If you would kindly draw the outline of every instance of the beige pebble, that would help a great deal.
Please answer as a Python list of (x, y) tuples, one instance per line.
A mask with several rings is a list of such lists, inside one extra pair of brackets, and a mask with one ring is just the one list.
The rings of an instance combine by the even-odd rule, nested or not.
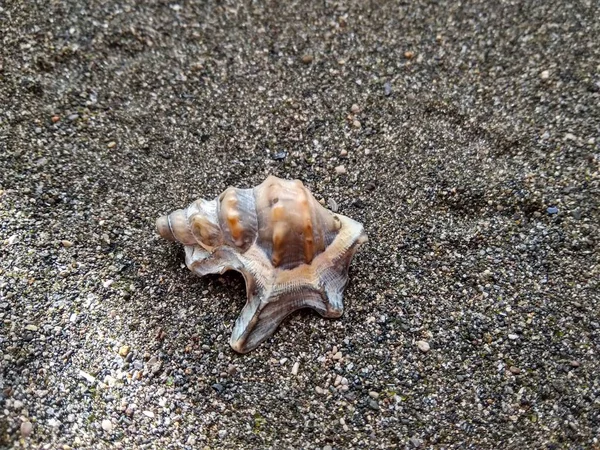
[(361, 122), (357, 120), (354, 120), (352, 123), (353, 127), (356, 128), (361, 128)]
[(344, 149), (340, 151), (340, 156), (347, 156), (348, 153), (347, 150)]
[(20, 432), (23, 437), (26, 438), (30, 436), (33, 430), (33, 426), (31, 422), (27, 420), (23, 422), (22, 421), (20, 428)]
[(314, 59), (312, 55), (308, 54), (306, 54), (302, 56), (301, 61), (305, 64), (310, 64), (313, 60)]
[(346, 172), (346, 168), (342, 165), (335, 167), (335, 170), (337, 174), (345, 174)]
[(360, 108), (358, 104), (353, 104), (351, 107), (351, 111), (354, 115), (355, 114), (359, 112), (360, 112)]
[(342, 353), (343, 352), (339, 351), (337, 352), (333, 355), (333, 359), (335, 360), (339, 360), (342, 359)]
[(73, 242), (68, 240), (61, 240), (62, 247), (69, 248), (73, 246)]
[(115, 141), (112, 141), (108, 143), (107, 146), (109, 148), (113, 148), (117, 145)]
[(129, 354), (130, 348), (130, 346), (126, 345), (124, 345), (119, 348), (119, 355), (123, 357), (125, 357)]

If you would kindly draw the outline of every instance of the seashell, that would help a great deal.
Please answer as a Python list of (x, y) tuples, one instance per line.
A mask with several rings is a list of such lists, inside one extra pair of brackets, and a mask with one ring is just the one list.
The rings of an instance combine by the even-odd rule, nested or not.
[(200, 199), (192, 203), (185, 209), (180, 209), (158, 219), (155, 226), (162, 237), (185, 245), (186, 265), (191, 271), (200, 276), (234, 270), (243, 274), (246, 283), (247, 301), (233, 328), (230, 344), (235, 351), (242, 353), (250, 351), (272, 335), (286, 316), (300, 308), (312, 308), (324, 317), (333, 318), (340, 317), (343, 311), (342, 294), (348, 279), (348, 269), (352, 258), (360, 244), (368, 240), (361, 224), (349, 218), (325, 209), (299, 180), (291, 181), (269, 176), (262, 184), (250, 189), (229, 188), (212, 201)]

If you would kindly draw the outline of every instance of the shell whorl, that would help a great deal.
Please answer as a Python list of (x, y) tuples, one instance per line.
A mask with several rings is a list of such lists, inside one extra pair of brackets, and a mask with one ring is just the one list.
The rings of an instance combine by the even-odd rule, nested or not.
[(243, 253), (255, 242), (264, 251), (273, 266), (288, 269), (304, 263), (310, 264), (314, 257), (323, 252), (332, 241), (340, 227), (340, 220), (318, 202), (299, 180), (289, 181), (270, 176), (260, 185), (252, 189), (228, 188), (214, 201), (197, 200), (185, 209), (180, 209), (157, 220), (157, 230), (162, 237), (188, 245), (200, 244), (207, 249), (211, 249), (223, 243), (233, 246)]
[(234, 327), (230, 344), (236, 351), (244, 353), (253, 349), (272, 334), (284, 318), (297, 309), (312, 308), (324, 317), (339, 317), (343, 312), (342, 293), (348, 279), (348, 267), (357, 248), (367, 240), (361, 224), (347, 217), (330, 212), (319, 203), (299, 180), (289, 181), (270, 176), (262, 184), (250, 189), (229, 188), (211, 202), (201, 199), (156, 221), (156, 227), (162, 238), (183, 243), (186, 247), (186, 265), (196, 274), (222, 273), (227, 270), (235, 270), (242, 273), (246, 281), (248, 300)]

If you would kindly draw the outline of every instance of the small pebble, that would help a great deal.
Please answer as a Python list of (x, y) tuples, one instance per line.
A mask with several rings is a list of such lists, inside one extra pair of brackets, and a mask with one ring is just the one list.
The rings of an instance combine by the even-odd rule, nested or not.
[(369, 394), (370, 397), (374, 399), (378, 399), (379, 398), (379, 394), (378, 393), (374, 391), (370, 391)]
[(299, 363), (300, 362), (296, 361), (293, 366), (291, 372), (292, 375), (296, 376), (298, 374), (299, 368)]
[(343, 156), (341, 157), (347, 156), (348, 153), (347, 150), (344, 149), (340, 151), (340, 156)]
[(384, 94), (387, 98), (388, 97), (392, 94), (392, 86), (390, 82), (389, 81), (384, 84)]
[(521, 371), (518, 367), (514, 366), (511, 366), (509, 369), (509, 370), (511, 373), (516, 375), (521, 373)]
[(359, 129), (357, 128), (361, 128), (361, 122), (357, 120), (354, 120), (352, 123), (353, 127)]
[(417, 438), (414, 437), (409, 439), (410, 443), (413, 448), (418, 448), (422, 446), (424, 440)]
[(419, 350), (424, 353), (428, 352), (430, 350), (430, 346), (428, 342), (420, 340), (421, 341), (417, 341), (416, 344)]
[(412, 51), (407, 51), (404, 53), (404, 57), (407, 59), (412, 59), (415, 55), (416, 54)]
[(339, 351), (335, 353), (332, 358), (334, 359), (332, 360), (338, 360), (342, 359), (342, 353), (343, 352)]
[(330, 210), (335, 213), (336, 212), (338, 211), (338, 206), (334, 199), (330, 198), (329, 198), (327, 202), (327, 205)]
[(313, 56), (309, 54), (304, 54), (301, 59), (302, 63), (307, 64), (308, 64), (312, 63), (313, 59)]
[(113, 148), (117, 145), (115, 141), (112, 141), (107, 144), (107, 148)]
[(38, 327), (32, 324), (30, 324), (25, 326), (25, 329), (29, 331), (37, 331), (38, 329)]
[(346, 167), (345, 169), (344, 165), (340, 165), (336, 167), (335, 168), (335, 172), (338, 174), (345, 174), (346, 172)]
[(550, 76), (550, 72), (549, 70), (545, 70), (540, 73), (540, 78), (543, 80), (547, 80)]
[(104, 419), (101, 423), (101, 426), (104, 431), (108, 432), (112, 431), (113, 427), (113, 426), (112, 422), (108, 419)]
[(119, 355), (123, 357), (126, 357), (128, 354), (130, 350), (130, 346), (126, 345), (124, 345), (119, 348)]
[(520, 337), (516, 334), (508, 334), (508, 338), (511, 340), (516, 340)]
[(30, 436), (33, 430), (33, 426), (31, 422), (26, 420), (27, 421), (22, 422), (20, 428), (20, 432), (23, 437), (26, 438)]
[(360, 108), (358, 104), (353, 104), (351, 107), (351, 112), (354, 114), (358, 114), (356, 113), (360, 112)]
[(73, 242), (68, 240), (61, 240), (62, 247), (69, 248), (73, 246)]
[(558, 213), (558, 208), (554, 206), (552, 206), (547, 208), (547, 213), (551, 215), (554, 215)]
[(146, 411), (143, 411), (143, 413), (145, 416), (150, 418), (154, 418), (155, 416), (153, 412), (148, 410), (144, 410)]
[(379, 410), (380, 408), (379, 404), (376, 400), (372, 399), (370, 399), (368, 404), (371, 409), (375, 410)]
[(53, 123), (57, 123), (60, 119), (61, 118), (57, 115), (53, 116), (52, 116), (51, 120)]

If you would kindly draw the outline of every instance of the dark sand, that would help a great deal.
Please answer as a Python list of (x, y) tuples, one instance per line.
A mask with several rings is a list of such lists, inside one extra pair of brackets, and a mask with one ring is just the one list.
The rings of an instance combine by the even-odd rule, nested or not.
[[(599, 227), (600, 219), (600, 8), (597, 1), (529, 2), (293, 2), (135, 2), (29, 1), (7, 0), (0, 9), (0, 447), (45, 449), (352, 448), (600, 448), (600, 406)], [(243, 279), (235, 273), (198, 279), (183, 267), (183, 249), (156, 237), (154, 218), (200, 197), (212, 198), (229, 186), (251, 187), (270, 174), (303, 180), (318, 199), (337, 204), (340, 212), (364, 223), (370, 239), (353, 262), (343, 318), (328, 321), (309, 311), (293, 315), (257, 350), (241, 357), (227, 346), (232, 327), (245, 299)], [(431, 350), (422, 352), (416, 342), (427, 341)]]

